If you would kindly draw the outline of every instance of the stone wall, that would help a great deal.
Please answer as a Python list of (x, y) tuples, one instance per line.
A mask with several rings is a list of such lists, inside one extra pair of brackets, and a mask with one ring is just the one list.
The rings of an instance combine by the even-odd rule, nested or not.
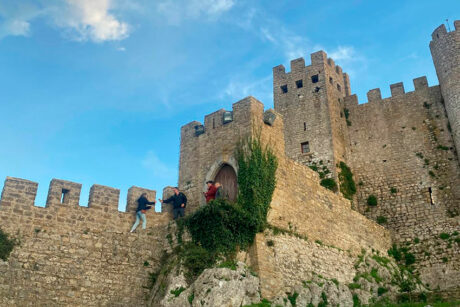
[(142, 287), (149, 285), (149, 273), (156, 270), (164, 248), (166, 227), (169, 220), (167, 214), (155, 213), (153, 209), (147, 213), (147, 229), (143, 231), (140, 225), (136, 233), (128, 233), (134, 221), (135, 202), (140, 193), (147, 192), (151, 200), (155, 198), (155, 191), (132, 187), (128, 193), (128, 212), (118, 212), (119, 190), (98, 185), (92, 186), (88, 207), (79, 206), (80, 184), (55, 179), (51, 181), (46, 207), (36, 207), (34, 204), (38, 183), (16, 178), (7, 177), (4, 185), (0, 206), (1, 229), (19, 240), (20, 244), (16, 246), (6, 262), (0, 262), (0, 306), (52, 306), (56, 305), (77, 306), (145, 306), (145, 296), (149, 291)]
[(268, 299), (283, 295), (287, 292), (290, 292), (294, 286), (313, 279), (315, 275), (320, 275), (327, 279), (335, 279), (339, 282), (345, 284), (351, 283), (356, 273), (354, 266), (356, 257), (345, 251), (333, 247), (327, 246), (308, 240), (289, 235), (275, 235), (269, 230), (262, 233), (257, 234), (255, 241), (250, 252), (250, 262), (257, 272), (260, 280), (260, 284), (261, 296)]
[(185, 125), (181, 129), (181, 141), (179, 175), (179, 187), (186, 195), (188, 199), (186, 214), (195, 210), (200, 206), (205, 204), (205, 199), (202, 193), (206, 191), (206, 180), (213, 180), (222, 166), (227, 164), (233, 167), (237, 172), (237, 164), (234, 158), (234, 151), (238, 142), (242, 137), (251, 135), (253, 128), (253, 124), (252, 120), (256, 114), (260, 119), (263, 115), (263, 104), (252, 97), (248, 97), (232, 105), (233, 121), (223, 124), (223, 114), (226, 110), (220, 110), (210, 114), (205, 117), (204, 126), (204, 133), (200, 135), (196, 135), (196, 127), (201, 126), (200, 122), (195, 121)]
[[(369, 103), (358, 104), (355, 95), (346, 98), (352, 124), (349, 130), (351, 145), (351, 165), (358, 185), (357, 206), (361, 213), (375, 220), (380, 219), (385, 227), (391, 230), (395, 241), (401, 243), (412, 242), (416, 239), (434, 243), (441, 233), (452, 233), (459, 229), (460, 194), (459, 165), (452, 137), (448, 128), (448, 121), (439, 86), (428, 87), (425, 77), (414, 79), (415, 91), (406, 94), (402, 83), (391, 85), (392, 97), (382, 100), (379, 88), (368, 92)], [(417, 265), (425, 281), (442, 286), (456, 287), (459, 283), (460, 258), (452, 257), (452, 253), (459, 253), (459, 244), (453, 244), (449, 248), (445, 245), (440, 245), (427, 256), (425, 250), (414, 248), (413, 252), (418, 260)], [(371, 194), (377, 197), (377, 206), (369, 206), (366, 201)], [(451, 260), (447, 263), (442, 260), (446, 257)], [(446, 283), (441, 280), (451, 281)]]
[(455, 30), (447, 33), (445, 25), (439, 26), (432, 34), (432, 40), (430, 43), (430, 49), (444, 100), (453, 136), (457, 151), (460, 152), (460, 67), (460, 20), (454, 21)]
[[(196, 176), (201, 188), (212, 173), (222, 161), (231, 161), (240, 137), (259, 134), (262, 144), (271, 147), (278, 159), (278, 168), (276, 174), (276, 186), (268, 216), (268, 221), (270, 225), (292, 232), (299, 236), (308, 237), (308, 247), (299, 247), (306, 258), (312, 252), (311, 248), (319, 246), (315, 241), (321, 242), (320, 251), (324, 248), (327, 252), (323, 264), (320, 256), (315, 262), (325, 270), (332, 261), (335, 266), (330, 266), (331, 273), (341, 263), (351, 263), (347, 257), (357, 256), (363, 248), (386, 252), (391, 245), (390, 233), (379, 225), (351, 209), (350, 201), (320, 186), (318, 174), (304, 165), (295, 162), (287, 157), (284, 150), (284, 134), (283, 119), (281, 115), (272, 110), (267, 110), (277, 118), (270, 126), (263, 121), (263, 105), (251, 97), (234, 104), (234, 125), (231, 129), (224, 126), (214, 128), (191, 140), (182, 138), (180, 182), (194, 180), (190, 177), (183, 178), (182, 176)], [(271, 275), (273, 261), (272, 256), (258, 251), (260, 239), (257, 239), (251, 262), (255, 264), (261, 277), (260, 282), (262, 288), (268, 289), (279, 282), (279, 275)], [(189, 188), (187, 194), (194, 202), (201, 197), (201, 189)], [(298, 255), (292, 255), (288, 263), (312, 261), (307, 258), (298, 259)], [(187, 130), (194, 132), (194, 122), (182, 128), (183, 136), (187, 136)], [(197, 160), (192, 164), (184, 164), (190, 155), (194, 155)], [(283, 272), (286, 285), (289, 281), (287, 275), (296, 271), (292, 267), (290, 271)], [(290, 276), (294, 279), (304, 278), (305, 271), (299, 271), (297, 275)], [(205, 147), (202, 156), (200, 149), (196, 158), (196, 143)], [(236, 111), (246, 109), (244, 122)], [(353, 274), (349, 271), (341, 279), (348, 278)], [(273, 291), (279, 291), (280, 287), (275, 287)], [(221, 151), (225, 145), (226, 153)]]

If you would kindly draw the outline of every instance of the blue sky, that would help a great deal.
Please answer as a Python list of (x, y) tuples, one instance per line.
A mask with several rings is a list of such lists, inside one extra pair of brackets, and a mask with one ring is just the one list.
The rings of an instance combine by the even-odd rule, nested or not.
[(352, 92), (358, 94), (359, 102), (366, 102), (366, 91), (380, 86), (383, 97), (389, 97), (389, 84), (403, 81), (407, 92), (413, 89), (412, 78), (427, 75), (430, 86), (438, 84), (428, 46), (432, 30), (449, 19), (451, 28), (460, 11), (460, 0), (444, 1), (251, 1), (229, 0), (0, 0), (0, 181), (8, 175), (40, 182), (36, 205), (44, 205), (50, 179), (57, 178), (83, 183), (80, 204), (86, 205), (90, 186), (94, 183), (121, 188), (120, 209), (125, 207), (127, 189), (133, 185), (154, 189), (161, 193), (163, 186), (177, 184), (180, 126), (194, 120), (203, 121), (204, 115), (221, 108), (230, 109), (232, 103), (249, 95), (255, 96), (268, 108), (273, 106), (271, 68), (282, 63), (289, 69), (289, 60), (303, 56), (309, 64), (309, 53), (323, 49), (350, 75)]

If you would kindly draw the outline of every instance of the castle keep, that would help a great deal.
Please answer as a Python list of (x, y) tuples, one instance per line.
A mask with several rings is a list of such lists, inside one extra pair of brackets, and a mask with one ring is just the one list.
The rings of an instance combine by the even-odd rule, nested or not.
[[(460, 165), (457, 153), (460, 148), (460, 21), (455, 21), (455, 30), (450, 32), (442, 25), (433, 32), (430, 47), (439, 81), (439, 86), (429, 86), (425, 76), (414, 79), (414, 91), (406, 93), (403, 83), (391, 84), (391, 97), (381, 98), (380, 88), (368, 91), (367, 102), (360, 104), (352, 91), (348, 75), (323, 51), (313, 52), (309, 66), (302, 57), (291, 61), (290, 73), (281, 65), (273, 68), (274, 110), (264, 110), (263, 104), (251, 96), (234, 103), (231, 110), (219, 110), (206, 116), (203, 123), (194, 121), (181, 127), (179, 187), (189, 198), (187, 214), (197, 209), (205, 203), (203, 195), (207, 180), (219, 180), (228, 191), (231, 199), (236, 199), (238, 166), (235, 156), (235, 149), (242, 138), (259, 136), (263, 145), (271, 146), (277, 158), (276, 185), (267, 219), (270, 225), (297, 233), (297, 237), (275, 236), (267, 232), (258, 234), (244, 261), (258, 273), (262, 297), (274, 298), (294, 284), (299, 284), (317, 274), (344, 284), (352, 283), (356, 272), (353, 261), (362, 250), (374, 250), (384, 254), (395, 243), (410, 247), (417, 260), (416, 267), (424, 283), (453, 297), (460, 297), (460, 248), (458, 243), (442, 239), (442, 234), (451, 235), (459, 231), (460, 195)], [(117, 211), (120, 190), (98, 185), (91, 187), (88, 207), (79, 206), (81, 184), (54, 179), (50, 183), (46, 207), (42, 208), (34, 206), (38, 183), (7, 176), (0, 201), (1, 229), (21, 240), (6, 262), (0, 261), (0, 306), (25, 305), (145, 306), (150, 273), (159, 268), (161, 255), (169, 248), (167, 236), (172, 216), (167, 212), (148, 214), (148, 230), (132, 234), (128, 233), (134, 219), (135, 202), (142, 192), (147, 192), (150, 200), (155, 198), (156, 191), (133, 187), (128, 192), (126, 212)], [(356, 186), (355, 193), (343, 195), (343, 164), (351, 170)], [(326, 178), (337, 183), (338, 188), (330, 190), (322, 184)], [(376, 198), (376, 204), (368, 202), (371, 195)], [(164, 195), (171, 193), (170, 188), (165, 188)]]

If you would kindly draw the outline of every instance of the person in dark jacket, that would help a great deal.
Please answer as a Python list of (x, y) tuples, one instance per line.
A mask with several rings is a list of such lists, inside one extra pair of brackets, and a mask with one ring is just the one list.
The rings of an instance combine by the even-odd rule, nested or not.
[(176, 187), (174, 188), (173, 189), (174, 193), (172, 196), (165, 200), (160, 199), (158, 200), (162, 203), (172, 203), (173, 207), (173, 212), (174, 220), (176, 220), (180, 215), (180, 217), (184, 217), (185, 213), (185, 208), (187, 204), (187, 199), (185, 195), (181, 192), (178, 191), (180, 190)]
[(216, 190), (215, 199), (228, 199), (228, 196), (226, 192), (223, 188), (223, 186), (218, 182), (215, 183)]
[(139, 224), (141, 218), (142, 220), (142, 228), (146, 230), (146, 218), (145, 214), (147, 210), (151, 209), (151, 205), (155, 205), (155, 201), (151, 202), (148, 201), (147, 197), (147, 193), (142, 193), (142, 194), (137, 201), (138, 202), (138, 206), (136, 212), (136, 220), (133, 226), (132, 227), (130, 232), (134, 232), (134, 231), (137, 227)]
[(206, 183), (208, 188), (207, 192), (204, 192), (205, 200), (206, 198), (206, 203), (208, 203), (212, 200), (216, 198), (216, 190), (217, 190), (216, 186), (215, 186), (213, 181), (207, 181)]

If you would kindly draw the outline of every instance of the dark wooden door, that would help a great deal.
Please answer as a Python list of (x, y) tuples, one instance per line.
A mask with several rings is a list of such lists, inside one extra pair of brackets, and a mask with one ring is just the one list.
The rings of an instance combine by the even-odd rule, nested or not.
[(233, 168), (229, 165), (224, 165), (220, 170), (216, 176), (214, 182), (218, 182), (221, 183), (225, 193), (227, 193), (230, 201), (235, 201), (237, 197), (237, 177), (235, 172)]

